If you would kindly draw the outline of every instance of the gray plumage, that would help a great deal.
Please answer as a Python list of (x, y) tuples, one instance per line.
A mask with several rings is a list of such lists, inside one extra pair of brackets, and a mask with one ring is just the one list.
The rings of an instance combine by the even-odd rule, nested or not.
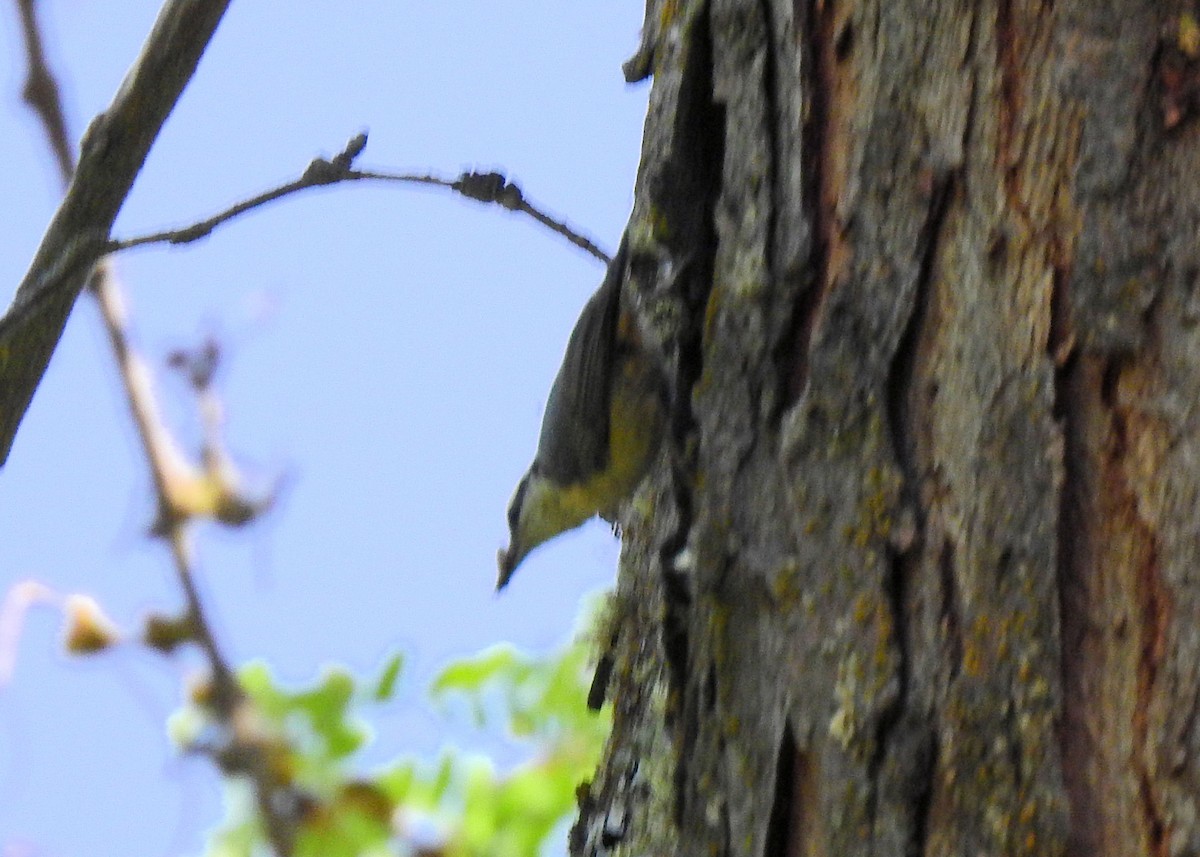
[(623, 238), (618, 252), (609, 264), (604, 281), (585, 306), (570, 336), (561, 366), (550, 391), (543, 420), (533, 469), (559, 484), (567, 485), (581, 482), (608, 465), (610, 401), (614, 371), (618, 371), (616, 327), (619, 321), (621, 288), (627, 256), (627, 241)]

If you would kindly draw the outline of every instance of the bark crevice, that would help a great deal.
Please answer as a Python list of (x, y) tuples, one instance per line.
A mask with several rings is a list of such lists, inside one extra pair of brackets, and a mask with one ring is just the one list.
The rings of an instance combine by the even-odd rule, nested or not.
[(779, 750), (776, 766), (774, 796), (771, 814), (767, 829), (762, 857), (791, 857), (795, 835), (793, 819), (797, 786), (796, 779), (797, 747), (790, 727), (785, 727)]
[(839, 60), (833, 38), (835, 13), (833, 0), (807, 0), (796, 4), (797, 27), (802, 34), (801, 67), (804, 97), (807, 103), (807, 117), (801, 130), (803, 167), (806, 178), (803, 193), (813, 235), (806, 277), (795, 310), (795, 318), (792, 324), (791, 371), (782, 413), (799, 399), (807, 387), (812, 340), (826, 298), (835, 284), (829, 267), (834, 238), (837, 188), (829, 164), (832, 83)]

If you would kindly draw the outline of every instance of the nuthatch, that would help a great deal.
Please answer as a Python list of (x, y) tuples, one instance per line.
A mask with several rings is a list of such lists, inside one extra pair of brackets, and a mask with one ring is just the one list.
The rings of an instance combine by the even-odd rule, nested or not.
[(573, 330), (547, 402), (534, 461), (514, 492), (508, 511), (510, 545), (498, 554), (499, 574), (497, 589), (505, 587), (519, 564), (533, 548), (599, 514), (611, 523), (615, 518), (620, 504), (634, 492), (653, 462), (661, 442), (666, 420), (664, 375), (661, 366), (644, 341), (632, 313), (622, 307), (621, 293), (628, 255), (625, 239), (609, 267), (604, 281), (585, 306)]

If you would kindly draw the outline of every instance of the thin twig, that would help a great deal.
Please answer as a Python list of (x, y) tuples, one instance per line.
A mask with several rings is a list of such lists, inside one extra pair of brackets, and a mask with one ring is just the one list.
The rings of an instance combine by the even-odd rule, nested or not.
[(317, 158), (313, 160), (300, 178), (280, 185), (237, 203), (211, 217), (188, 226), (125, 239), (112, 239), (104, 245), (105, 252), (112, 253), (153, 244), (186, 244), (206, 237), (217, 227), (247, 212), (289, 195), (311, 188), (352, 181), (378, 181), (443, 187), (480, 202), (497, 204), (509, 210), (524, 213), (606, 264), (611, 260), (593, 241), (527, 201), (519, 187), (496, 172), (483, 173), (467, 172), (452, 180), (430, 174), (397, 173), (351, 169), (351, 164), (366, 145), (366, 135), (360, 134), (350, 140), (344, 150), (332, 159)]
[(37, 113), (44, 127), (61, 174), (69, 178), (74, 168), (73, 157), (69, 141), (59, 87), (46, 61), (44, 48), (36, 17), (35, 0), (17, 0), (27, 57), (27, 74), (22, 96), (26, 104)]
[[(55, 349), (74, 301), (87, 281), (91, 269), (78, 265), (58, 266), (63, 276), (49, 279), (45, 275), (83, 235), (99, 234), (102, 240), (110, 234), (112, 224), (162, 126), (191, 77), (230, 0), (165, 0), (142, 50), (108, 107), (91, 122), (81, 144), (81, 156), (66, 192), (7, 311), (0, 320), (0, 465), (6, 460), (19, 425)], [(37, 33), (32, 4), (19, 6), (26, 31), (26, 52), (35, 90), (42, 89), (35, 103), (52, 139), (59, 134), (53, 129), (63, 114), (44, 93), (58, 90), (56, 85), (38, 81), (38, 68), (45, 70), (45, 59)], [(70, 161), (69, 157), (56, 156), (65, 170)]]
[(487, 173), (465, 172), (453, 181), (427, 176), (412, 177), (407, 175), (376, 172), (357, 172), (356, 177), (388, 181), (409, 182), (416, 181), (448, 187), (469, 198), (480, 202), (497, 204), (509, 210), (524, 213), (608, 265), (611, 257), (599, 248), (595, 243), (560, 220), (549, 215), (527, 201), (518, 185), (507, 180), (502, 173), (492, 171)]
[(187, 458), (166, 425), (154, 391), (150, 369), (129, 340), (123, 294), (106, 260), (97, 265), (90, 283), (90, 289), (96, 300), (115, 360), (129, 410), (137, 431), (154, 485), (159, 510), (157, 519), (161, 522), (172, 519), (173, 487), (199, 478), (197, 469)]
[[(68, 314), (90, 271), (77, 265), (62, 266), (59, 261), (70, 247), (79, 250), (80, 235), (95, 236), (108, 251), (149, 243), (192, 241), (209, 233), (216, 225), (260, 205), (305, 188), (344, 181), (366, 179), (446, 186), (477, 200), (497, 203), (526, 214), (607, 264), (609, 258), (593, 242), (525, 200), (520, 190), (497, 173), (465, 173), (454, 181), (437, 177), (353, 171), (348, 159), (343, 163), (315, 161), (306, 176), (218, 215), (211, 224), (122, 242), (108, 242), (112, 225), (162, 125), (176, 103), (229, 4), (229, 0), (166, 0), (140, 55), (108, 108), (94, 118), (82, 140), (80, 160), (66, 193), (8, 310), (0, 318), (0, 467), (7, 459), (17, 430), (62, 333)], [(29, 100), (42, 117), (64, 170), (70, 163), (70, 151), (60, 145), (66, 131), (52, 126), (61, 113), (56, 87), (49, 75), (33, 15), (33, 0), (18, 0), (25, 24), (29, 74)], [(480, 186), (491, 190), (491, 197), (477, 193)]]
[[(207, 659), (212, 685), (212, 711), (237, 747), (232, 771), (249, 776), (267, 837), (278, 857), (290, 855), (294, 840), (294, 818), (285, 811), (293, 801), (280, 800), (290, 788), (274, 778), (264, 751), (252, 742), (239, 742), (236, 725), (239, 710), (246, 702), (236, 676), (217, 643), (194, 580), (194, 572), (189, 540), (190, 517), (178, 505), (179, 486), (201, 478), (167, 429), (154, 394), (149, 369), (130, 343), (121, 290), (99, 246), (87, 247), (90, 258), (70, 261), (71, 266), (95, 263), (89, 286), (99, 305), (126, 397), (154, 482), (159, 510), (154, 532), (169, 543), (178, 581), (184, 596), (192, 637)], [(70, 149), (63, 144), (68, 136), (56, 79), (46, 63), (32, 0), (17, 0), (21, 9), (29, 73), (25, 97), (42, 121), (49, 144), (55, 153), (64, 187), (69, 186), (75, 167)], [(39, 288), (34, 294), (35, 299), (50, 292)]]
[(240, 708), (247, 703), (233, 671), (226, 660), (214, 636), (195, 582), (187, 525), (181, 522), (171, 527), (166, 537), (170, 544), (177, 577), (183, 590), (196, 641), (206, 656), (211, 674), (213, 693), (211, 703), (218, 721), (229, 734), (231, 743), (207, 749), (227, 772), (245, 774), (251, 781), (256, 805), (271, 847), (281, 857), (292, 854), (295, 837), (294, 813), (290, 811), (298, 801), (288, 785), (279, 783), (272, 773), (263, 748), (252, 740), (242, 740), (237, 723)]
[(168, 537), (177, 577), (183, 591), (188, 613), (194, 628), (194, 637), (207, 659), (211, 670), (214, 694), (213, 707), (221, 719), (230, 719), (242, 697), (235, 675), (217, 644), (206, 616), (202, 601), (194, 581), (193, 564), (187, 531), (185, 526), (175, 526)]
[(263, 192), (236, 204), (209, 218), (186, 227), (164, 231), (128, 239), (113, 239), (106, 244), (105, 251), (111, 253), (152, 244), (181, 244), (193, 242), (207, 236), (218, 226), (247, 212), (281, 198), (309, 188), (318, 187), (348, 180), (355, 177), (349, 169), (352, 161), (366, 145), (366, 135), (360, 133), (349, 140), (341, 153), (331, 159), (315, 158), (299, 178)]

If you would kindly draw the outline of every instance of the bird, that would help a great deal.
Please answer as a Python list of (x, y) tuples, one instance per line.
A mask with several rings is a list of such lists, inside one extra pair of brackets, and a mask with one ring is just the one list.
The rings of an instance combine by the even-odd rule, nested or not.
[(623, 238), (618, 252), (609, 263), (604, 281), (585, 305), (568, 340), (563, 359), (548, 397), (534, 460), (514, 491), (508, 510), (509, 545), (498, 553), (498, 592), (508, 584), (518, 566), (534, 548), (598, 515), (614, 523), (621, 504), (633, 494), (657, 458), (666, 426), (666, 384), (662, 364), (640, 331), (635, 315), (622, 303), (622, 290), (629, 254), (627, 238)]

